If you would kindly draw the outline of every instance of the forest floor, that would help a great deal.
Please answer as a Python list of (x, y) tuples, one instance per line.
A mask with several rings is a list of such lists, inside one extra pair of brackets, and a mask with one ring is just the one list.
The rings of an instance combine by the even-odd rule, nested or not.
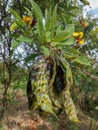
[(27, 103), (27, 99), (25, 95), (23, 94), (16, 94), (13, 100), (8, 105), (5, 114), (4, 118), (0, 124), (0, 130), (98, 130), (98, 120), (95, 120), (91, 118), (91, 117), (86, 114), (85, 114), (79, 109), (77, 109), (78, 116), (81, 121), (81, 122), (77, 124), (78, 123), (73, 123), (69, 122), (68, 118), (63, 113), (58, 116), (59, 120), (58, 121), (52, 116), (48, 115), (43, 117), (42, 116), (38, 116), (40, 115), (34, 111), (29, 111), (28, 108)]

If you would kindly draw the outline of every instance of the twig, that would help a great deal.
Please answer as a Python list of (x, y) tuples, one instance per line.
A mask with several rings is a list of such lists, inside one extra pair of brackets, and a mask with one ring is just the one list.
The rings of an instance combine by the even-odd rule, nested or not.
[[(84, 69), (78, 68), (78, 70), (82, 71), (84, 73), (89, 76), (93, 79), (98, 80), (98, 77), (94, 75), (93, 75), (88, 71), (86, 71), (82, 70)], [(77, 69), (77, 68), (73, 66), (72, 67), (76, 69)]]
[(89, 72), (81, 70), (85, 73), (85, 74), (89, 76), (93, 79), (98, 80), (98, 77), (94, 75), (93, 75)]

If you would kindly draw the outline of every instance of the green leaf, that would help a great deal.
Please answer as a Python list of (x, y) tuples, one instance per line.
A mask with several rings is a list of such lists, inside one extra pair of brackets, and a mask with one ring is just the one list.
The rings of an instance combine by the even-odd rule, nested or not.
[(63, 48), (63, 51), (66, 53), (74, 55), (79, 55), (80, 53), (81, 52), (77, 49), (67, 46), (66, 48)]
[(24, 24), (24, 22), (17, 12), (15, 10), (9, 9), (12, 14), (20, 21), (22, 21), (20, 22)]
[(46, 32), (49, 31), (49, 30), (51, 26), (51, 21), (50, 23), (51, 19), (51, 7), (49, 11), (46, 9), (45, 12), (45, 26)]
[(50, 37), (51, 33), (50, 31), (47, 31), (46, 34), (47, 43), (50, 43), (51, 41), (51, 35)]
[(32, 16), (32, 12), (26, 7), (23, 8), (28, 12), (30, 16)]
[(67, 31), (66, 33), (66, 30), (63, 31), (59, 33), (59, 34), (54, 37), (52, 41), (55, 42), (61, 42), (68, 38), (69, 35)]
[(16, 33), (12, 33), (8, 35), (8, 37), (15, 38), (17, 38), (19, 35)]
[(78, 57), (80, 53), (79, 50), (78, 50), (74, 48), (68, 47), (68, 46), (64, 48), (63, 49), (64, 53), (64, 57), (68, 59), (72, 59), (77, 57), (77, 55)]
[(17, 20), (15, 21), (19, 28), (20, 27), (24, 27), (26, 24), (26, 23), (19, 21), (21, 20)]
[(78, 56), (77, 58), (73, 59), (74, 62), (84, 65), (90, 65), (90, 62), (88, 58), (84, 56)]
[(18, 48), (16, 47), (21, 43), (15, 39), (15, 40), (12, 41), (12, 48), (14, 49)]
[(13, 21), (15, 21), (10, 27), (11, 32), (12, 31), (16, 29), (16, 28), (20, 28), (23, 33), (26, 34), (26, 31), (24, 27), (26, 24), (15, 10), (10, 9), (10, 11), (16, 18), (17, 19)]
[(53, 42), (61, 42), (71, 37), (74, 31), (74, 25), (72, 24), (70, 25), (69, 25), (64, 29), (66, 30), (64, 30), (54, 37)]
[(54, 37), (55, 27), (56, 27), (57, 15), (57, 5), (56, 5), (53, 11), (53, 13), (52, 18), (50, 22), (51, 22), (51, 36)]
[(65, 30), (69, 33), (69, 37), (72, 36), (73, 33), (75, 29), (74, 26), (74, 24), (70, 24), (66, 26)]
[(62, 30), (61, 31), (62, 25), (59, 25), (56, 30), (56, 35), (58, 35)]
[(90, 5), (90, 2), (87, 0), (81, 0), (82, 3), (86, 5)]
[(97, 35), (98, 31), (98, 27), (95, 28), (95, 32)]
[(44, 46), (41, 46), (42, 52), (45, 56), (50, 56), (50, 52), (48, 48)]
[(32, 8), (33, 6), (33, 10), (35, 14), (37, 19), (43, 20), (42, 13), (40, 7), (36, 4), (37, 3), (32, 0), (29, 0), (29, 3), (30, 1)]
[(37, 55), (38, 57), (38, 54), (32, 54), (28, 56), (24, 59), (25, 63), (29, 63), (27, 62), (34, 60)]
[(10, 27), (10, 31), (14, 31), (18, 26), (16, 22), (12, 23), (12, 25)]
[(53, 42), (52, 41), (51, 46), (66, 46), (67, 44), (67, 46), (75, 44), (74, 43), (74, 38), (70, 38), (62, 42)]
[(30, 43), (33, 41), (32, 39), (28, 37), (21, 36), (12, 41), (12, 48), (14, 49), (18, 46), (19, 46), (20, 43), (21, 45), (21, 42)]
[(38, 33), (40, 40), (40, 42), (46, 42), (46, 35), (44, 34), (46, 34), (42, 24), (41, 23), (40, 18), (37, 23), (38, 23), (37, 26)]
[(35, 14), (37, 21), (37, 27), (38, 33), (40, 40), (40, 42), (46, 42), (45, 31), (45, 27), (43, 26), (45, 26), (43, 22), (43, 18), (41, 10), (39, 6), (37, 5), (39, 4), (35, 4), (37, 3), (32, 0), (29, 0), (29, 3), (30, 1), (32, 8), (33, 6), (33, 11)]
[(95, 109), (98, 110), (98, 106), (96, 106)]
[(28, 37), (21, 36), (15, 40), (18, 40), (16, 41), (23, 42), (30, 43), (34, 40), (32, 38)]

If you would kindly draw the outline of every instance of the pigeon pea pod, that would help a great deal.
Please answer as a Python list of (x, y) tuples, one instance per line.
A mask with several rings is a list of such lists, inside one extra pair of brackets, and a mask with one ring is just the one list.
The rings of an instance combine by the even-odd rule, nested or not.
[(75, 106), (71, 97), (69, 89), (65, 90), (64, 90), (62, 94), (63, 105), (66, 113), (69, 118), (72, 122), (79, 122), (79, 120), (78, 120)]
[(38, 102), (34, 104), (37, 104), (37, 107), (44, 111), (55, 115), (56, 116), (54, 112), (53, 113), (53, 108), (51, 99), (50, 99), (48, 87), (49, 83), (50, 70), (47, 69), (47, 62), (44, 57), (38, 57), (37, 61), (35, 62), (33, 67), (34, 73), (32, 73), (32, 87), (34, 91), (34, 94), (36, 98), (36, 102)]
[(54, 92), (54, 87), (57, 87), (52, 84), (55, 82), (56, 72), (56, 65), (55, 60), (52, 68), (52, 73), (53, 73), (49, 83), (49, 92), (53, 105), (58, 109), (60, 109), (62, 107), (60, 101), (60, 97), (56, 95), (55, 90)]

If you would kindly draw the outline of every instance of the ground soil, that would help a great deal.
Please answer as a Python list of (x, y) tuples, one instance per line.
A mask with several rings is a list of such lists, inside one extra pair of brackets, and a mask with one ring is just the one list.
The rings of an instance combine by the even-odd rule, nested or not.
[(20, 95), (18, 95), (13, 101), (12, 103), (8, 104), (5, 114), (4, 119), (1, 121), (0, 128), (1, 126), (0, 130), (98, 130), (98, 121), (96, 121), (90, 117), (85, 114), (78, 108), (77, 110), (78, 116), (81, 121), (80, 123), (76, 124), (69, 122), (69, 121), (64, 113), (63, 113), (58, 116), (59, 118), (59, 120), (58, 121), (51, 116), (49, 115), (43, 116), (45, 117), (39, 116), (39, 114), (37, 112), (33, 111), (29, 111), (28, 109), (27, 100), (26, 96)]

